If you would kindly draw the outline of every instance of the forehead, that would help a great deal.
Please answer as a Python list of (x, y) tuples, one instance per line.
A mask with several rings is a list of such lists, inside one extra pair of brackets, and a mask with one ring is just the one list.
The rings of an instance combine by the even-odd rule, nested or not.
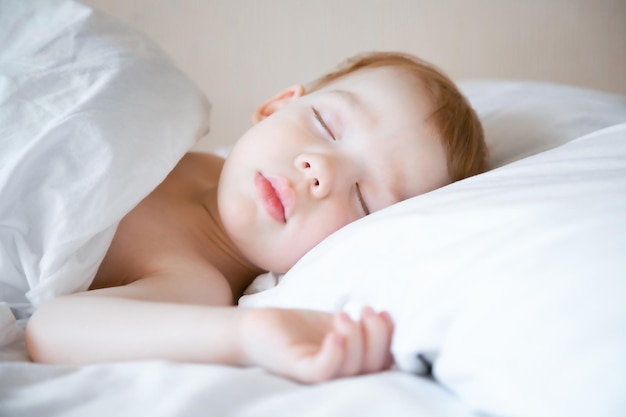
[[(383, 67), (361, 69), (337, 79), (320, 89), (321, 93), (333, 93), (352, 107), (357, 116), (361, 116), (360, 124), (377, 134), (382, 139), (391, 140), (403, 134), (413, 133), (424, 130), (429, 124), (429, 118), (434, 110), (430, 95), (420, 78), (405, 69), (387, 66)], [(432, 135), (433, 130), (429, 129)]]
[(389, 66), (380, 66), (382, 67), (366, 68), (360, 69), (342, 76), (331, 81), (329, 83), (318, 89), (318, 91), (346, 90), (356, 94), (365, 96), (376, 95), (381, 97), (385, 97), (389, 100), (411, 100), (420, 99), (427, 103), (427, 95), (422, 80), (416, 75), (410, 73), (407, 69)]

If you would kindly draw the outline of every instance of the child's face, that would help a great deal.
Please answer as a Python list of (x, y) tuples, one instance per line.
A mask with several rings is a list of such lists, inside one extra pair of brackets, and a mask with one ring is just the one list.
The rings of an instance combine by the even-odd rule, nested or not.
[(347, 224), (402, 200), (433, 190), (449, 183), (445, 153), (443, 147), (426, 120), (433, 110), (418, 82), (408, 75), (393, 68), (383, 67), (358, 71), (341, 78), (310, 94), (304, 95), (302, 87), (294, 87), (264, 104), (257, 113), (258, 122), (236, 143), (223, 168), (219, 184), (218, 201), (221, 219), (229, 235), (248, 259), (263, 269), (284, 273), (308, 251), (330, 234)]

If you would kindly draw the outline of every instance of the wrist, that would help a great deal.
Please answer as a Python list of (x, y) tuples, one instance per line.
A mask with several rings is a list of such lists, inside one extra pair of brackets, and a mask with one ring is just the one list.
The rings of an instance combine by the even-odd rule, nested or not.
[(204, 336), (201, 345), (201, 351), (197, 353), (203, 357), (197, 361), (208, 363), (216, 363), (234, 366), (248, 366), (252, 365), (246, 346), (248, 337), (246, 329), (251, 326), (247, 323), (251, 314), (251, 309), (227, 307), (225, 308), (209, 308), (208, 313), (200, 322), (205, 326), (201, 332)]
[(257, 309), (241, 307), (237, 307), (238, 315), (238, 319), (236, 323), (237, 329), (236, 333), (237, 337), (237, 353), (236, 351), (237, 361), (239, 366), (252, 366), (256, 365), (250, 347), (251, 342), (254, 337), (252, 334), (254, 331), (255, 322), (258, 320), (255, 316), (257, 315)]
[(271, 316), (275, 310), (270, 308), (245, 308), (239, 307), (240, 313), (240, 319), (238, 323), (238, 358), (240, 366), (257, 366), (262, 365), (261, 360), (262, 360), (263, 350), (269, 348), (266, 338), (269, 330), (268, 325), (271, 321)]

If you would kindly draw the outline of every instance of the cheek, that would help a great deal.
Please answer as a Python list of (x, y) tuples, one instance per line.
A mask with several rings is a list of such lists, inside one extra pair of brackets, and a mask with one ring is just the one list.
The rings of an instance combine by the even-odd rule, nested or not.
[(316, 232), (319, 237), (320, 242), (324, 237), (329, 235), (355, 220), (353, 217), (346, 213), (339, 213), (338, 211), (334, 211), (325, 216), (323, 216), (311, 227), (315, 233)]
[(245, 146), (259, 146), (264, 147), (264, 145), (269, 143), (276, 144), (280, 143), (282, 147), (302, 136), (303, 129), (300, 122), (287, 116), (274, 114), (252, 126), (240, 137), (235, 146), (240, 143), (245, 144)]
[[(220, 216), (227, 233), (245, 257), (258, 266), (264, 269), (276, 272), (286, 272), (309, 251), (331, 234), (355, 220), (355, 214), (344, 207), (340, 207), (336, 204), (329, 204), (322, 207), (311, 206), (300, 217), (294, 218), (291, 224), (280, 226), (273, 223), (262, 214), (259, 215), (257, 206), (252, 202), (241, 188), (225, 188), (220, 188), (218, 203), (220, 211)], [(222, 177), (220, 183), (227, 179)]]
[(314, 216), (308, 220), (306, 225), (303, 225), (293, 241), (298, 242), (297, 246), (302, 250), (303, 254), (311, 249), (327, 237), (356, 219), (351, 213), (345, 212), (336, 209), (327, 211), (321, 210)]

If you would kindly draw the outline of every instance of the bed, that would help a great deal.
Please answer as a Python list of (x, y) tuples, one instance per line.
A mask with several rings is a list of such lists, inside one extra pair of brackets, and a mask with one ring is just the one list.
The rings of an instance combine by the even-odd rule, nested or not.
[(81, 366), (55, 366), (30, 363), (23, 342), (23, 328), (34, 308), (48, 299), (87, 288), (121, 218), (162, 180), (184, 154), (210, 131), (211, 101), (152, 41), (114, 19), (73, 1), (0, 1), (0, 416), (9, 416), (361, 416), (618, 416), (626, 413), (626, 149), (626, 96), (566, 85), (506, 79), (485, 79), (459, 82), (484, 124), (492, 167), (490, 171), (396, 205), (347, 226), (324, 240), (282, 277), (270, 273), (260, 276), (238, 303), (243, 306), (303, 307), (357, 314), (364, 305), (389, 310), (397, 326), (392, 346), (395, 364), (391, 371), (304, 386), (258, 369), (152, 361)]

